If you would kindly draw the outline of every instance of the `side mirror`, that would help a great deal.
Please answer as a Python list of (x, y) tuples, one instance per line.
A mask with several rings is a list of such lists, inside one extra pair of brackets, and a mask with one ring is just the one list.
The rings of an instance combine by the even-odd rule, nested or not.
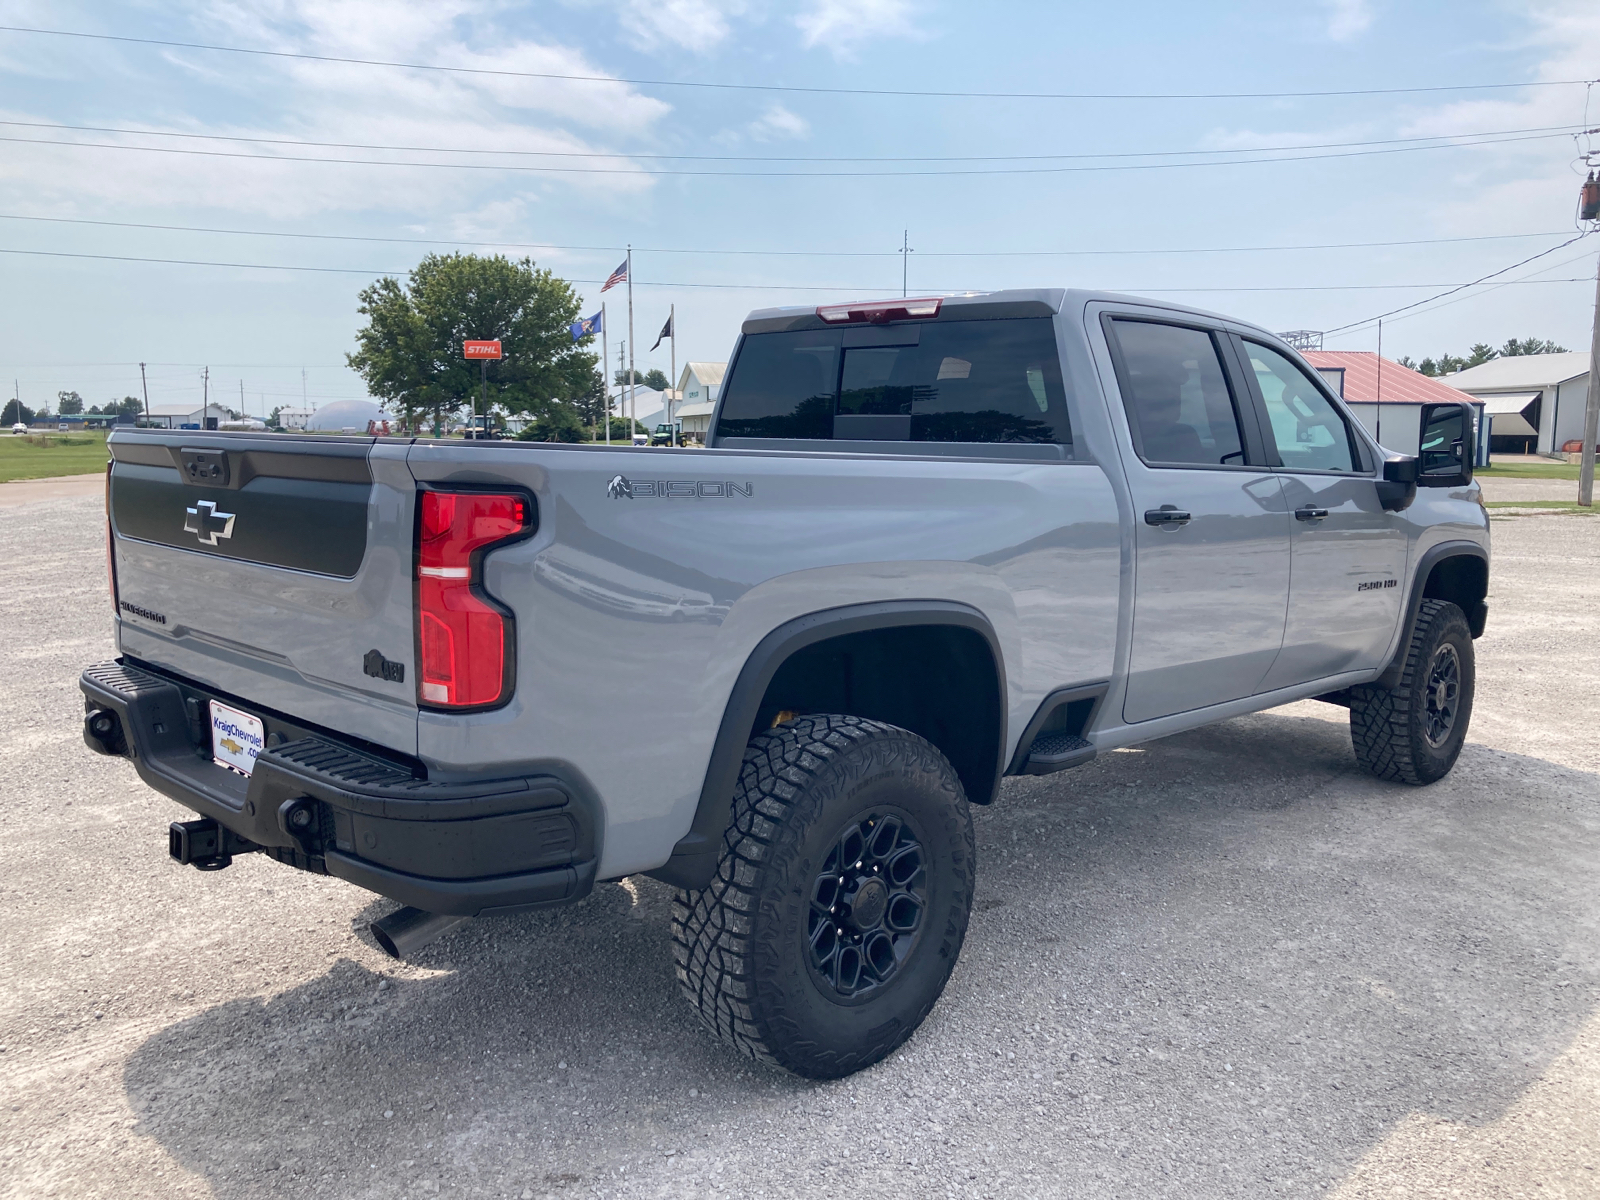
[(1376, 486), (1382, 507), (1389, 511), (1404, 511), (1414, 500), (1417, 492), (1419, 466), (1418, 459), (1404, 455), (1392, 455), (1383, 461), (1381, 477)]
[(1426, 403), (1421, 406), (1417, 484), (1424, 487), (1460, 487), (1472, 480), (1474, 454), (1472, 413), (1468, 403)]

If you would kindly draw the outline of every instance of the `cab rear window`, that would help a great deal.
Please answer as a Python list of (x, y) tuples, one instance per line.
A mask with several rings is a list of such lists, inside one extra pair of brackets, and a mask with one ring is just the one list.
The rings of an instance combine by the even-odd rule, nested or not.
[(746, 335), (726, 384), (717, 426), (717, 437), (994, 443), (1071, 443), (1071, 433), (1052, 320), (1047, 318), (959, 321)]

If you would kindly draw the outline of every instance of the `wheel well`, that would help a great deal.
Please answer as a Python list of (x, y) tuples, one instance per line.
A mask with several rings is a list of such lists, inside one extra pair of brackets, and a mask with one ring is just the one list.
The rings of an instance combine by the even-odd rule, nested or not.
[(1473, 638), (1481, 636), (1484, 626), (1484, 610), (1482, 604), (1487, 592), (1488, 576), (1488, 564), (1486, 560), (1475, 555), (1458, 554), (1447, 557), (1435, 564), (1425, 582), (1421, 598), (1445, 600), (1456, 604), (1466, 614)]
[(771, 727), (782, 712), (847, 714), (881, 721), (915, 732), (939, 748), (950, 761), (971, 801), (989, 804), (998, 784), (1003, 733), (1003, 709), (999, 669), (988, 641), (973, 629), (951, 625), (905, 625), (844, 634), (802, 647), (781, 663), (763, 695), (750, 735)]

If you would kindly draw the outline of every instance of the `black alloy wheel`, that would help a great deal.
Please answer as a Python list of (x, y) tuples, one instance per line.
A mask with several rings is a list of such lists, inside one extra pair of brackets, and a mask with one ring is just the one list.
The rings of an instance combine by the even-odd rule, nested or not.
[(1430, 664), (1425, 693), (1425, 735), (1430, 746), (1436, 749), (1444, 745), (1453, 731), (1459, 708), (1461, 677), (1460, 655), (1452, 644), (1446, 642), (1439, 645)]
[(889, 980), (916, 946), (927, 905), (926, 854), (907, 816), (900, 811), (870, 811), (845, 823), (812, 886), (806, 934), (811, 966), (825, 985), (846, 1003), (866, 997)]

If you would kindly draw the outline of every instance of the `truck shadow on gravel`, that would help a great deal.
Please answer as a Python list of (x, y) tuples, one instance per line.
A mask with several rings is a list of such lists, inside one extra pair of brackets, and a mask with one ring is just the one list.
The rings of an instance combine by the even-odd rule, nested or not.
[[(1358, 774), (1342, 724), (1268, 712), (1167, 739), (1054, 777), (1009, 780), (994, 807), (976, 812), (980, 886), (964, 954), (944, 999), (901, 1055), (847, 1082), (808, 1084), (742, 1060), (709, 1039), (676, 993), (669, 957), (668, 888), (643, 878), (604, 886), (573, 908), (477, 922), (441, 939), (397, 979), (369, 946), (301, 988), (221, 1005), (150, 1038), (128, 1060), (124, 1085), (143, 1132), (225, 1198), (275, 1195), (544, 1194), (832, 1185), (866, 1169), (911, 1173), (942, 1194), (947, 1183), (992, 1194), (1235, 1195), (1314, 1192), (1337, 1179), (1413, 1111), (1478, 1126), (1496, 1120), (1596, 1011), (1600, 781), (1593, 775), (1469, 744), (1455, 773), (1430, 789), (1391, 786)], [(901, 1138), (866, 1138), (853, 1165), (841, 1163), (837, 1129), (866, 1105), (909, 1131)]]

